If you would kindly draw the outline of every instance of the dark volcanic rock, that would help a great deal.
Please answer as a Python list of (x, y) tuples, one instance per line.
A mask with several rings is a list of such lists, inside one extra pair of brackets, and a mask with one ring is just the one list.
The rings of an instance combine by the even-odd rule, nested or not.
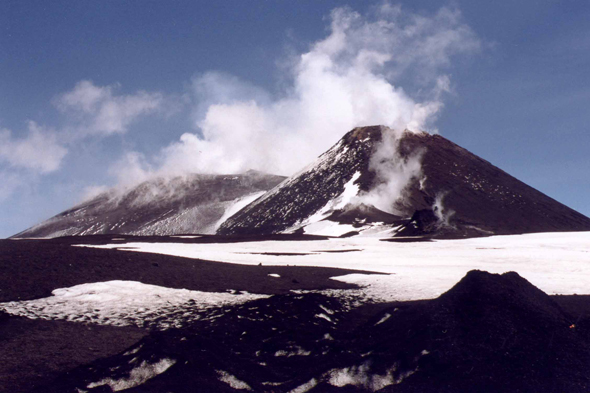
[[(264, 234), (281, 232), (305, 225), (307, 219), (328, 206), (345, 192), (345, 188), (351, 184), (358, 188), (358, 195), (363, 196), (385, 181), (373, 171), (372, 156), (387, 143), (394, 145), (385, 151), (394, 152), (392, 159), (402, 163), (420, 156), (421, 162), (421, 174), (410, 178), (400, 198), (391, 205), (390, 211), (395, 213), (383, 218), (382, 222), (392, 225), (402, 225), (398, 236), (463, 237), (557, 231), (590, 231), (590, 219), (525, 184), (484, 160), (439, 135), (405, 132), (394, 138), (383, 136), (396, 131), (378, 126), (355, 128), (348, 133), (333, 147), (321, 156), (314, 164), (290, 178), (249, 205), (223, 223), (217, 232), (221, 234)], [(326, 219), (341, 222), (350, 222), (351, 216), (358, 222), (375, 222), (375, 210), (363, 209), (347, 206), (331, 213)], [(354, 211), (352, 215), (345, 214), (346, 209)]]
[(328, 219), (337, 222), (347, 224), (351, 224), (354, 226), (361, 226), (367, 223), (375, 223), (396, 224), (402, 221), (402, 217), (382, 211), (371, 205), (362, 204), (358, 205), (351, 205), (344, 209), (338, 210), (331, 214)]
[(409, 210), (434, 209), (437, 197), (440, 202), (439, 213), (443, 218), (440, 228), (450, 232), (454, 230), (458, 235), (479, 232), (483, 234), (510, 234), (557, 231), (590, 231), (590, 219), (547, 196), (506, 173), (500, 169), (441, 136), (422, 133), (417, 134), (407, 133), (399, 143), (402, 156), (409, 155), (417, 149), (424, 149), (422, 160), (423, 182), (412, 182), (402, 202)]
[[(130, 388), (128, 392), (233, 392), (241, 389), (259, 392), (288, 391), (298, 386), (300, 381), (326, 371), (340, 353), (334, 350), (332, 336), (336, 330), (344, 310), (339, 301), (322, 295), (314, 294), (302, 295), (291, 294), (275, 296), (261, 301), (253, 301), (239, 306), (216, 309), (189, 328), (152, 333), (129, 350), (113, 357), (99, 360), (88, 366), (74, 370), (38, 392), (77, 392), (82, 389), (107, 385)], [(170, 367), (147, 381), (138, 381), (131, 378), (132, 370), (143, 364), (149, 365), (162, 364)]]
[[(412, 307), (387, 310), (372, 321), (373, 326), (364, 329), (373, 341), (362, 338), (358, 340), (361, 351), (372, 351), (371, 360), (377, 370), (396, 359), (398, 373), (407, 377), (400, 385), (388, 387), (383, 391), (402, 392), (582, 392), (590, 390), (590, 373), (587, 366), (590, 361), (590, 348), (587, 333), (547, 295), (514, 272), (498, 275), (472, 270), (452, 289), (435, 300)], [(384, 315), (391, 315), (388, 319), (377, 325)]]
[(228, 209), (240, 198), (269, 190), (285, 179), (284, 177), (266, 174), (254, 171), (249, 171), (239, 175), (211, 175), (193, 174), (171, 178), (159, 178), (147, 181), (124, 192), (112, 190), (81, 204), (12, 237), (16, 238), (49, 237), (81, 235), (110, 234), (167, 235), (193, 233), (213, 233), (217, 223)]
[[(590, 388), (590, 348), (587, 322), (574, 321), (554, 300), (514, 272), (498, 275), (472, 270), (449, 291), (433, 300), (397, 304), (361, 321), (362, 312), (348, 311), (338, 299), (316, 294), (297, 294), (279, 295), (236, 306), (217, 309), (188, 328), (153, 333), (125, 352), (73, 370), (39, 392), (76, 392), (90, 388), (107, 390), (106, 385), (130, 392), (227, 392), (248, 390), (258, 392), (422, 392), (587, 392)], [(137, 378), (142, 375), (137, 369), (147, 370), (148, 379)]]

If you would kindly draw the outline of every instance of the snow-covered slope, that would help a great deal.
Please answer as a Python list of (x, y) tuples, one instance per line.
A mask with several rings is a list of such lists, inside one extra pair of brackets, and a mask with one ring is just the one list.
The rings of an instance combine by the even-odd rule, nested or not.
[(12, 237), (19, 238), (106, 234), (163, 235), (190, 233), (214, 233), (222, 220), (282, 181), (284, 177), (266, 174), (254, 171), (250, 171), (237, 175), (213, 175), (193, 174), (180, 177), (152, 179), (125, 191), (111, 190), (43, 222)]
[(307, 233), (341, 235), (351, 231), (361, 231), (389, 228), (391, 233), (399, 236), (464, 237), (557, 231), (590, 231), (590, 219), (545, 195), (443, 137), (426, 133), (400, 132), (380, 126), (353, 129), (314, 163), (290, 178), (224, 222), (218, 230), (218, 234), (262, 234), (288, 232), (301, 230)]

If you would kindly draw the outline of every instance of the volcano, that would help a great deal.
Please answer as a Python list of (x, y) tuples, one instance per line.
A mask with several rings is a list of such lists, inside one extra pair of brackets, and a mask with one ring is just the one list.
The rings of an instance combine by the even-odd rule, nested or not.
[(441, 136), (420, 132), (398, 132), (382, 126), (354, 128), (312, 164), (265, 194), (221, 224), (217, 234), (262, 234), (299, 232), (321, 234), (348, 235), (370, 230), (388, 228), (395, 237), (416, 237), (455, 238), (524, 233), (590, 230), (590, 219), (527, 185), (486, 161)]
[(103, 234), (150, 235), (209, 234), (251, 236), (290, 233), (336, 236), (375, 232), (398, 238), (457, 238), (525, 233), (590, 230), (590, 219), (547, 196), (443, 137), (421, 132), (397, 131), (381, 126), (354, 128), (309, 166), (289, 178), (252, 171), (237, 175), (214, 175), (194, 174), (170, 178), (153, 179), (124, 191), (111, 190), (18, 234), (13, 238), (50, 237)]
[(146, 235), (169, 235), (189, 233), (198, 233), (209, 234), (214, 233), (220, 221), (278, 184), (286, 178), (254, 171), (249, 171), (243, 174), (233, 175), (215, 175), (193, 174), (168, 178), (158, 178), (147, 181), (124, 191), (113, 189), (13, 236), (13, 238), (49, 238), (63, 236), (109, 234)]

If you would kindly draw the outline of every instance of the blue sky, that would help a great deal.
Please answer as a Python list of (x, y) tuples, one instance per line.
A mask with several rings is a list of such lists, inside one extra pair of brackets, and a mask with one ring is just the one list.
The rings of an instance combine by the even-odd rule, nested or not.
[(0, 237), (10, 236), (77, 203), (89, 195), (116, 184), (127, 185), (155, 175), (190, 171), (233, 172), (253, 168), (288, 174), (336, 142), (351, 126), (381, 123), (396, 127), (409, 126), (438, 132), (532, 186), (586, 215), (590, 215), (589, 127), (590, 77), (590, 4), (586, 1), (453, 2), (425, 1), (380, 2), (360, 1), (110, 1), (24, 1), (0, 1)]

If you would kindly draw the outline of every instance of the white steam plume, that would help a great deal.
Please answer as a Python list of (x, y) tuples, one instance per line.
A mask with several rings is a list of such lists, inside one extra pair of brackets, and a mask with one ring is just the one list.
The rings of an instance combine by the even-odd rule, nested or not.
[(399, 151), (399, 144), (404, 132), (391, 129), (384, 128), (382, 134), (382, 140), (377, 147), (371, 157), (369, 165), (369, 169), (375, 172), (376, 180), (376, 184), (369, 192), (361, 195), (356, 202), (374, 206), (382, 211), (402, 215), (406, 212), (397, 211), (395, 206), (397, 201), (403, 196), (403, 192), (412, 179), (419, 179), (422, 177), (421, 166), (421, 159), (424, 151), (414, 151), (408, 157), (403, 157)]
[[(235, 173), (253, 169), (280, 174), (290, 174), (309, 163), (333, 144), (347, 131), (357, 126), (380, 124), (399, 130), (423, 130), (428, 128), (442, 107), (441, 93), (450, 89), (449, 78), (444, 73), (455, 55), (478, 50), (480, 44), (471, 29), (463, 23), (459, 11), (443, 8), (430, 17), (403, 11), (400, 7), (386, 3), (364, 16), (348, 8), (338, 8), (332, 11), (328, 36), (312, 45), (308, 51), (294, 59), (286, 79), (292, 82), (278, 97), (235, 77), (215, 72), (204, 73), (193, 80), (193, 95), (196, 102), (193, 113), (197, 132), (183, 134), (180, 140), (163, 149), (156, 159), (150, 160), (152, 167), (135, 161), (143, 173), (167, 174), (192, 172), (211, 173)], [(418, 97), (412, 97), (397, 84), (405, 81), (420, 86)]]
[(446, 227), (453, 226), (450, 224), (450, 220), (455, 213), (455, 211), (451, 209), (445, 208), (443, 204), (443, 201), (448, 192), (443, 192), (436, 195), (434, 203), (432, 208), (435, 214), (438, 219), (438, 225)]

